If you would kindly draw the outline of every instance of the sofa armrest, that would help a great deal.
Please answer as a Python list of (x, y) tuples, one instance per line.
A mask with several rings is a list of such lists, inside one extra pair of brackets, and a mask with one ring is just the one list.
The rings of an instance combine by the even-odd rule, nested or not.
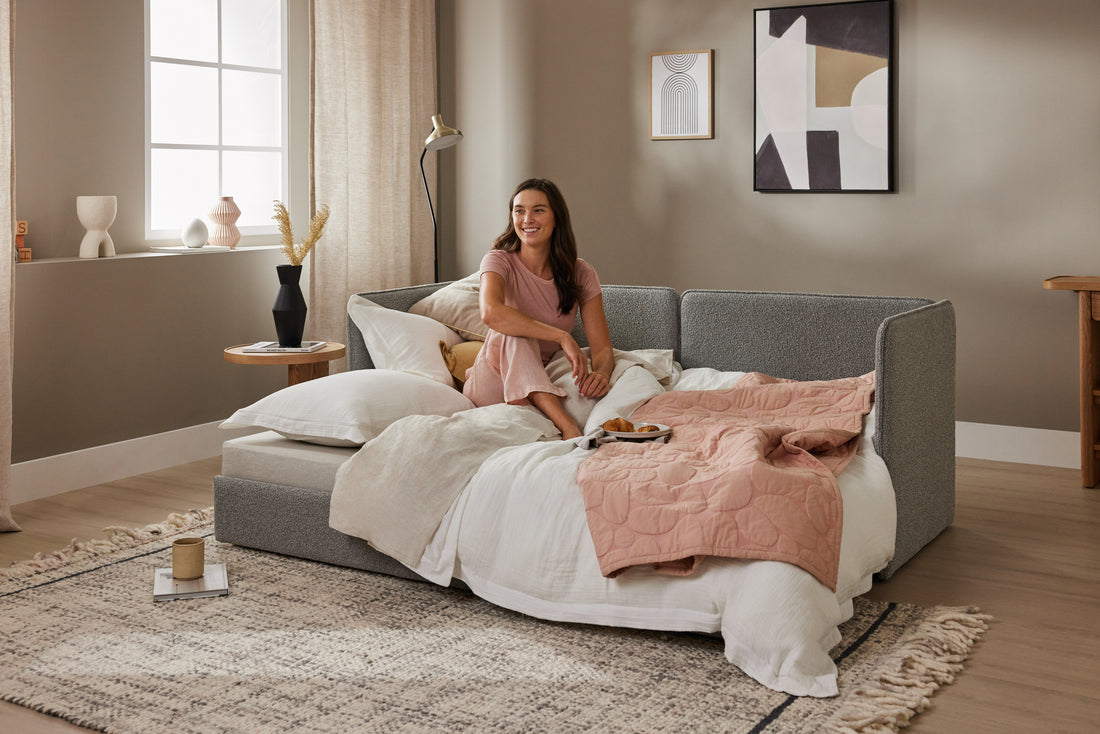
[(886, 318), (879, 327), (876, 346), (876, 421), (874, 443), (877, 451), (888, 466), (895, 489), (897, 509), (897, 537), (894, 557), (878, 577), (887, 578), (953, 522), (955, 502), (955, 393), (956, 333), (954, 309), (949, 301), (942, 301)]

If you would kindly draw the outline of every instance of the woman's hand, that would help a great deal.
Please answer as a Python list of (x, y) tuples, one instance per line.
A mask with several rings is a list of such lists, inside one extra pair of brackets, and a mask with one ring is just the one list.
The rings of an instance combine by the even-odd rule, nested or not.
[(575, 384), (582, 395), (588, 398), (598, 398), (604, 396), (610, 389), (609, 378), (600, 371), (590, 369), (588, 357), (581, 349), (571, 334), (563, 331), (559, 341), (560, 346), (572, 366), (572, 374)]
[(564, 332), (559, 342), (561, 348), (573, 367), (572, 374), (575, 383), (580, 393), (586, 398), (598, 398), (604, 396), (610, 389), (609, 378), (599, 371), (590, 369), (588, 357), (581, 349), (573, 337), (568, 332)]
[(572, 376), (575, 383), (579, 386), (584, 379), (589, 375), (589, 370), (588, 357), (581, 349), (570, 333), (563, 330), (561, 336), (558, 340), (562, 350), (572, 366)]
[(610, 377), (615, 367), (614, 353), (611, 344), (609, 330), (602, 304), (602, 296), (596, 296), (580, 306), (582, 321), (592, 357), (592, 369), (584, 379), (576, 383), (584, 397), (597, 398), (605, 396), (610, 388)]
[(581, 381), (576, 383), (581, 394), (586, 397), (594, 399), (602, 397), (607, 394), (610, 389), (610, 383), (608, 378), (600, 372), (596, 371), (592, 371)]

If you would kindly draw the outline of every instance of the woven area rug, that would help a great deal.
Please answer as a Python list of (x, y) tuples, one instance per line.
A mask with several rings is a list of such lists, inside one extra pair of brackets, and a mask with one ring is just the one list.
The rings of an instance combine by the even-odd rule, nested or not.
[[(973, 609), (917, 606), (856, 600), (856, 611), (834, 653), (840, 670), (841, 696), (829, 699), (798, 698), (766, 689), (726, 662), (720, 638), (543, 622), (492, 606), (465, 592), (220, 544), (213, 540), (212, 510), (195, 510), (142, 529), (108, 528), (109, 539), (71, 545), (63, 551), (0, 570), (0, 698), (97, 730), (116, 732), (520, 732), (845, 732), (896, 731), (927, 705), (930, 694), (954, 679), (988, 619)], [(184, 534), (207, 538), (207, 562), (226, 562), (230, 578), (229, 596), (166, 602), (152, 601), (153, 569), (171, 565), (170, 540)]]

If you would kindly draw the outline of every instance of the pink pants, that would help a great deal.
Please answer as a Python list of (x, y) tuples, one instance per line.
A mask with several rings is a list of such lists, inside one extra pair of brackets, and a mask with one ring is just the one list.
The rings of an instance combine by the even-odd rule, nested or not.
[(535, 338), (514, 337), (491, 331), (472, 367), (467, 370), (463, 393), (478, 407), (502, 403), (517, 405), (529, 405), (528, 396), (533, 392), (544, 392), (566, 398), (566, 391), (554, 385), (550, 380), (542, 361), (539, 342)]

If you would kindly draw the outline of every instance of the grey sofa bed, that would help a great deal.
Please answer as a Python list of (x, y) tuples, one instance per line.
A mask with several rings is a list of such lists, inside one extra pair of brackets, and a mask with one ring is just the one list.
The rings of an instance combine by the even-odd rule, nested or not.
[[(890, 471), (896, 494), (897, 528), (894, 558), (878, 577), (886, 579), (952, 522), (954, 513), (955, 323), (952, 304), (922, 299), (706, 290), (690, 290), (680, 294), (670, 288), (604, 285), (604, 301), (614, 347), (625, 350), (648, 348), (673, 350), (682, 366), (749, 371), (802, 380), (848, 377), (876, 371), (875, 445)], [(220, 541), (323, 562), (409, 578), (420, 577), (357, 538), (334, 531), (328, 525), (330, 496), (336, 470), (356, 449), (311, 446), (266, 433), (225, 442), (222, 473), (215, 478), (215, 536)], [(404, 311), (445, 284), (433, 284), (360, 294), (379, 305)], [(369, 369), (374, 366), (359, 331), (348, 319), (348, 369)], [(584, 346), (584, 332), (578, 327), (573, 333)]]

